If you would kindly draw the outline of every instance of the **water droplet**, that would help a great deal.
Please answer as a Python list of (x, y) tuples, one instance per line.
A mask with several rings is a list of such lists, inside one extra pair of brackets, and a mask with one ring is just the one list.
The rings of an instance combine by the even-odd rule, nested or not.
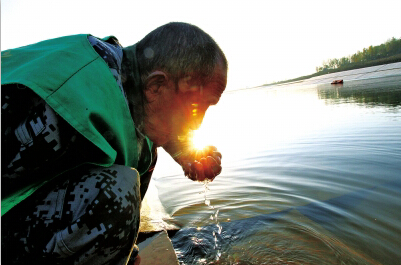
[(215, 218), (217, 219), (218, 214), (219, 210), (218, 208), (215, 214)]

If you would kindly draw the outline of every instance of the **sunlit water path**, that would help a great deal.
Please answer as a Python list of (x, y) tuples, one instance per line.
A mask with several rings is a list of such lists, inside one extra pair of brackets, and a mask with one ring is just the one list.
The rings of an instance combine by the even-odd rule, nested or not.
[[(219, 104), (208, 111), (201, 129), (209, 137), (204, 139), (205, 143), (216, 145), (223, 155), (223, 172), (208, 186), (207, 197), (214, 209), (205, 204), (204, 186), (186, 179), (167, 154), (160, 152), (160, 162), (167, 161), (156, 167), (154, 182), (157, 188), (160, 200), (169, 217), (164, 221), (181, 229), (171, 238), (181, 264), (400, 264), (401, 257), (401, 76), (388, 77), (344, 82), (344, 85), (292, 85), (262, 88), (226, 93)], [(216, 221), (209, 218), (217, 211), (221, 233), (212, 233), (217, 231)]]

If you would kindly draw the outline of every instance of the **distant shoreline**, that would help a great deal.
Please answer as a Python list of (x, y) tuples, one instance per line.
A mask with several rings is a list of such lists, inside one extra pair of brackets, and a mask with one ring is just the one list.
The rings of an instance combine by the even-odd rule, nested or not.
[(343, 67), (334, 69), (329, 69), (312, 74), (292, 79), (285, 80), (277, 82), (265, 84), (256, 87), (269, 86), (283, 84), (300, 82), (306, 79), (308, 79), (314, 77), (333, 73), (351, 70), (363, 68), (380, 65), (401, 62), (401, 53), (396, 55), (385, 58), (370, 61), (364, 62), (353, 63)]

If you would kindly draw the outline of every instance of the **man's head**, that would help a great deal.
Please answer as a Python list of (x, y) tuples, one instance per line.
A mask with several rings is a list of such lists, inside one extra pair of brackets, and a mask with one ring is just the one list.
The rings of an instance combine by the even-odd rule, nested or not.
[(198, 129), (208, 107), (217, 103), (226, 86), (227, 78), (227, 61), (224, 54), (214, 40), (206, 33), (197, 27), (186, 23), (169, 23), (154, 30), (137, 43), (136, 52), (143, 89), (146, 100), (145, 109), (146, 117), (144, 123), (145, 134), (157, 145), (162, 145), (171, 140), (175, 140), (179, 135), (183, 135), (190, 129)]
[(179, 78), (190, 75), (195, 78), (204, 79), (210, 78), (218, 61), (222, 62), (224, 67), (227, 68), (227, 61), (224, 54), (212, 37), (199, 28), (190, 24), (177, 22), (173, 22), (159, 27), (148, 34), (140, 41), (136, 45), (137, 58), (139, 65), (141, 78), (143, 83), (151, 73), (158, 70), (168, 73), (171, 79), (177, 82)]

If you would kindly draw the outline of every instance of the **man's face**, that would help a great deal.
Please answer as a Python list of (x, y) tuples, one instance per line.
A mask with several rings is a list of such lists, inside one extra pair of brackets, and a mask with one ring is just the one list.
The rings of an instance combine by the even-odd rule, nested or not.
[(190, 76), (180, 79), (177, 83), (170, 81), (167, 87), (162, 92), (158, 98), (157, 111), (154, 109), (154, 114), (157, 114), (157, 134), (151, 140), (157, 145), (162, 145), (171, 140), (176, 140), (179, 136), (186, 135), (188, 131), (198, 129), (209, 106), (217, 104), (226, 86), (227, 80), (227, 71), (219, 63), (214, 72), (212, 79), (202, 85), (202, 81), (194, 79)]

